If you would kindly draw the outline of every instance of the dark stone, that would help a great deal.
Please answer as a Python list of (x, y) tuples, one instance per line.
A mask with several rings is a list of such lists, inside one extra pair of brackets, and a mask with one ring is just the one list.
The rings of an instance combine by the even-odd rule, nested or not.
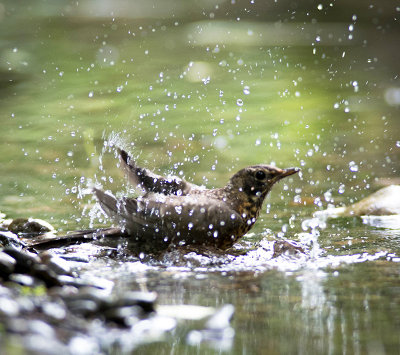
[(0, 246), (5, 247), (11, 247), (20, 250), (24, 247), (26, 247), (26, 244), (19, 239), (17, 235), (9, 231), (0, 231)]
[(15, 272), (22, 273), (30, 273), (33, 267), (33, 265), (40, 263), (39, 262), (38, 258), (33, 254), (25, 252), (19, 251), (15, 249), (8, 247), (3, 250), (3, 252), (9, 255), (16, 260), (15, 271)]
[(32, 269), (31, 274), (36, 277), (43, 281), (48, 288), (56, 286), (61, 286), (62, 284), (60, 280), (58, 279), (58, 275), (53, 271), (49, 269), (46, 265), (42, 264), (34, 264)]
[(48, 268), (54, 272), (59, 275), (71, 275), (71, 268), (68, 262), (68, 261), (65, 260), (57, 256), (52, 255), (47, 252), (43, 252), (45, 253), (40, 254), (41, 261), (48, 266)]
[(8, 279), (8, 275), (10, 275), (15, 270), (16, 260), (12, 257), (4, 252), (0, 252), (0, 276), (4, 279)]
[(126, 326), (130, 326), (137, 322), (142, 315), (143, 315), (143, 311), (141, 307), (137, 306), (128, 306), (124, 307), (111, 308), (102, 313), (106, 320), (114, 322), (120, 325)]
[(65, 300), (68, 308), (71, 312), (76, 314), (76, 313), (86, 317), (92, 315), (93, 315), (97, 312), (99, 308), (97, 302), (93, 301), (94, 300), (80, 299), (71, 299), (69, 300)]
[(134, 291), (125, 294), (119, 297), (113, 304), (114, 307), (137, 306), (141, 307), (144, 312), (150, 313), (155, 311), (155, 303), (157, 298), (157, 294), (153, 292), (146, 292)]

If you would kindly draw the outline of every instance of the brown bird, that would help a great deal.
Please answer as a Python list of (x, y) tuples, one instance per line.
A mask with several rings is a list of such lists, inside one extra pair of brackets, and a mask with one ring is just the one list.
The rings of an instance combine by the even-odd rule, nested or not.
[(143, 190), (144, 195), (137, 198), (127, 198), (117, 199), (110, 194), (95, 188), (94, 192), (104, 212), (119, 223), (123, 230), (133, 239), (146, 244), (152, 249), (165, 248), (170, 245), (199, 245), (212, 246), (223, 249), (229, 248), (241, 237), (250, 230), (256, 221), (265, 198), (273, 185), (283, 178), (299, 172), (298, 168), (281, 169), (268, 165), (256, 165), (247, 167), (234, 174), (224, 188), (206, 189), (176, 177), (165, 177), (157, 175), (144, 168), (138, 167), (125, 151), (120, 150), (120, 157), (121, 163), (131, 183)]

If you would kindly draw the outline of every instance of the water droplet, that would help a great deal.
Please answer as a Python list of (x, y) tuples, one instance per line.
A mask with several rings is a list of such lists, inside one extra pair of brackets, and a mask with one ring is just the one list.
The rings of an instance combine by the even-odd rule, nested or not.
[(191, 221), (188, 225), (188, 229), (191, 230), (193, 228), (193, 224)]
[(350, 171), (355, 172), (357, 172), (359, 169), (358, 165), (353, 161), (352, 160), (349, 164), (349, 167)]
[(88, 95), (88, 97), (92, 98), (94, 94), (93, 91), (90, 91)]
[(343, 194), (345, 191), (345, 185), (343, 184), (342, 183), (339, 187), (338, 192), (339, 194)]
[(321, 11), (322, 9), (323, 11), (323, 5), (322, 4), (318, 4), (317, 9)]
[(399, 147), (400, 147), (400, 141), (396, 141), (396, 146)]
[(181, 214), (182, 212), (182, 206), (175, 206), (175, 211), (178, 213), (176, 214)]
[(241, 99), (237, 99), (237, 102), (236, 102), (238, 106), (243, 106), (243, 100)]
[(245, 95), (249, 95), (250, 94), (250, 90), (249, 86), (245, 86), (243, 90), (243, 92)]

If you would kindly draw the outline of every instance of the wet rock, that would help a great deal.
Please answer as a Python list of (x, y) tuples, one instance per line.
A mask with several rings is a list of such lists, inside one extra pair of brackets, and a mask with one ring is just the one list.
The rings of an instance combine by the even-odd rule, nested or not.
[(17, 302), (9, 297), (3, 297), (5, 296), (1, 297), (0, 298), (0, 316), (13, 317), (14, 317), (18, 316), (20, 312), (20, 308)]
[(28, 333), (28, 323), (26, 319), (14, 316), (14, 317), (7, 319), (6, 326), (7, 331), (11, 333), (20, 334), (24, 334)]
[(88, 286), (85, 286), (81, 288), (77, 291), (78, 292), (61, 295), (64, 299), (73, 300), (90, 300), (96, 302), (99, 306), (103, 308), (107, 308), (111, 301), (109, 299), (109, 293), (104, 291), (104, 290)]
[(60, 280), (58, 279), (58, 275), (53, 271), (49, 269), (46, 265), (42, 264), (34, 264), (31, 273), (34, 276), (43, 281), (48, 288), (56, 286), (61, 286), (62, 284)]
[(134, 291), (125, 294), (119, 297), (110, 307), (136, 306), (141, 307), (143, 311), (148, 313), (155, 312), (155, 302), (157, 298), (157, 294), (153, 292), (146, 292)]
[(64, 306), (61, 304), (57, 302), (46, 302), (41, 305), (41, 308), (44, 314), (50, 318), (51, 320), (55, 320), (59, 321), (65, 319), (67, 312)]
[(8, 279), (8, 276), (15, 270), (16, 260), (12, 257), (6, 253), (2, 252), (0, 252), (0, 276), (4, 279)]
[(32, 276), (22, 274), (14, 273), (9, 276), (9, 280), (23, 286), (33, 287), (38, 284)]
[(2, 251), (7, 254), (16, 260), (15, 271), (15, 272), (20, 273), (30, 273), (34, 265), (39, 263), (39, 260), (36, 255), (35, 255), (31, 253), (19, 251), (15, 249), (11, 248), (6, 248)]
[(66, 254), (64, 255), (60, 255), (60, 259), (61, 258), (68, 261), (80, 262), (85, 263), (89, 263), (90, 260), (88, 256), (79, 254)]
[(344, 216), (362, 216), (373, 215), (375, 216), (392, 215), (400, 214), (400, 185), (391, 185), (377, 191), (369, 196), (352, 205), (346, 207), (332, 208), (316, 212), (314, 217), (333, 218)]
[(41, 320), (35, 319), (28, 321), (28, 332), (39, 335), (49, 339), (53, 338), (55, 336), (55, 332), (53, 328), (45, 322)]
[(67, 308), (68, 306), (69, 311), (75, 314), (79, 314), (86, 317), (89, 316), (93, 315), (99, 310), (99, 306), (96, 301), (85, 299), (68, 299), (70, 300), (66, 300)]
[(87, 286), (89, 287), (93, 287), (101, 289), (111, 289), (113, 285), (113, 282), (105, 279), (95, 277), (85, 278), (86, 279), (71, 277), (73, 276), (63, 275), (59, 275), (58, 280), (64, 285), (74, 286), (78, 288)]
[(43, 220), (39, 219), (27, 218), (17, 218), (12, 220), (12, 221), (8, 226), (8, 230), (14, 233), (35, 234), (50, 232), (54, 231), (54, 227), (47, 222)]
[(70, 354), (82, 355), (95, 354), (100, 354), (102, 353), (98, 343), (95, 339), (85, 336), (81, 335), (72, 338), (69, 343), (69, 348)]
[(20, 250), (24, 247), (26, 247), (26, 244), (19, 239), (17, 235), (9, 231), (0, 231), (0, 247), (6, 248), (7, 247), (11, 247)]
[(103, 315), (107, 321), (115, 322), (120, 325), (126, 326), (128, 327), (139, 321), (139, 320), (143, 315), (143, 311), (141, 307), (137, 306), (127, 306), (121, 307), (111, 308), (103, 312)]
[(27, 353), (30, 354), (51, 355), (58, 354), (68, 354), (68, 350), (67, 346), (61, 343), (57, 338), (53, 337), (49, 338), (38, 334), (29, 334), (22, 338), (23, 344), (27, 349)]
[(71, 275), (71, 270), (70, 263), (64, 259), (57, 256), (53, 255), (48, 252), (44, 252), (39, 255), (40, 256), (40, 260), (51, 270), (55, 273), (59, 275)]

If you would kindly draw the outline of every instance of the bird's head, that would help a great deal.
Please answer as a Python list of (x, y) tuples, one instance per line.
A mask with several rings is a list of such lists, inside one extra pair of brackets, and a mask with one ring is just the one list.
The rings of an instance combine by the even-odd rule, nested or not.
[(248, 196), (257, 199), (261, 198), (261, 202), (268, 193), (273, 185), (280, 180), (286, 177), (295, 174), (301, 170), (298, 168), (292, 168), (282, 169), (269, 165), (253, 165), (255, 166), (250, 166), (243, 169), (234, 174), (230, 180), (229, 186), (235, 190), (243, 191)]

